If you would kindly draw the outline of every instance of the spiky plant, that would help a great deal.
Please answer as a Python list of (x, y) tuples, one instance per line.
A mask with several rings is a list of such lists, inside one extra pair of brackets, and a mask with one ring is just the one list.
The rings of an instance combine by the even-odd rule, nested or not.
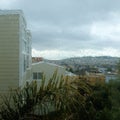
[[(11, 92), (9, 97), (4, 96), (3, 99), (3, 103), (1, 107), (0, 108), (0, 114), (3, 120), (49, 120), (51, 119), (56, 120), (68, 120), (73, 119), (73, 117), (76, 113), (75, 111), (79, 110), (80, 107), (85, 105), (84, 104), (85, 98), (87, 94), (89, 94), (90, 91), (87, 85), (86, 87), (82, 82), (80, 87), (79, 85), (80, 81), (76, 83), (77, 82), (68, 82), (69, 80), (69, 78), (64, 78), (63, 76), (59, 77), (57, 75), (57, 71), (55, 71), (55, 72), (51, 78), (47, 82), (44, 75), (41, 81), (41, 84), (38, 84), (37, 81), (34, 81), (30, 83), (27, 83), (25, 87), (22, 89), (18, 89), (14, 91)], [(84, 92), (84, 94), (80, 93), (79, 88), (81, 88)]]

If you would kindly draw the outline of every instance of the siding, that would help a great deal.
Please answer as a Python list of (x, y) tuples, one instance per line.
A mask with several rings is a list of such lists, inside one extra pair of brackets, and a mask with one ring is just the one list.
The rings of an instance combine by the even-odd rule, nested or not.
[(40, 62), (41, 63), (36, 63), (32, 65), (32, 73), (37, 72), (38, 73), (39, 72), (43, 72), (47, 81), (51, 78), (56, 70), (57, 70), (57, 76), (60, 77), (63, 75), (65, 75), (65, 68), (60, 66), (56, 66), (58, 65), (48, 63)]
[(19, 15), (15, 14), (17, 15), (0, 15), (0, 91), (5, 91), (11, 89), (9, 88), (14, 88), (18, 87), (19, 75)]

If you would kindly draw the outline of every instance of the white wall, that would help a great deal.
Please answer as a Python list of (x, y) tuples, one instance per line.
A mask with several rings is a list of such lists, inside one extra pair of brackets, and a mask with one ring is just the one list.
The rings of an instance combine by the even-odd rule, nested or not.
[(46, 78), (46, 80), (49, 80), (57, 69), (57, 76), (60, 77), (63, 75), (65, 75), (65, 68), (64, 67), (49, 63), (41, 62), (37, 63), (32, 64), (32, 73), (39, 72), (43, 72)]

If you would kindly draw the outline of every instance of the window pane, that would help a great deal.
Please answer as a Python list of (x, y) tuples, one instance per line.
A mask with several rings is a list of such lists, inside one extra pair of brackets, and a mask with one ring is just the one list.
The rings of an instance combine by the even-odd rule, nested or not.
[(38, 79), (42, 79), (43, 75), (44, 74), (39, 72), (38, 75)]
[(26, 65), (27, 61), (26, 60), (26, 56), (24, 54), (24, 73), (26, 70)]
[(33, 73), (33, 79), (37, 79), (37, 73)]

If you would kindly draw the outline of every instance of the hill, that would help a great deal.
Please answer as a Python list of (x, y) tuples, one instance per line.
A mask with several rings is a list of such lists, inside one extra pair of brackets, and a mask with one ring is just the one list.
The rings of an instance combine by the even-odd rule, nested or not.
[(88, 65), (93, 66), (91, 65), (96, 66), (102, 66), (107, 65), (116, 66), (116, 65), (120, 59), (119, 57), (114, 57), (106, 56), (102, 56), (94, 57), (88, 56), (86, 57), (76, 57), (70, 58), (59, 60), (45, 60), (45, 61), (61, 65)]

